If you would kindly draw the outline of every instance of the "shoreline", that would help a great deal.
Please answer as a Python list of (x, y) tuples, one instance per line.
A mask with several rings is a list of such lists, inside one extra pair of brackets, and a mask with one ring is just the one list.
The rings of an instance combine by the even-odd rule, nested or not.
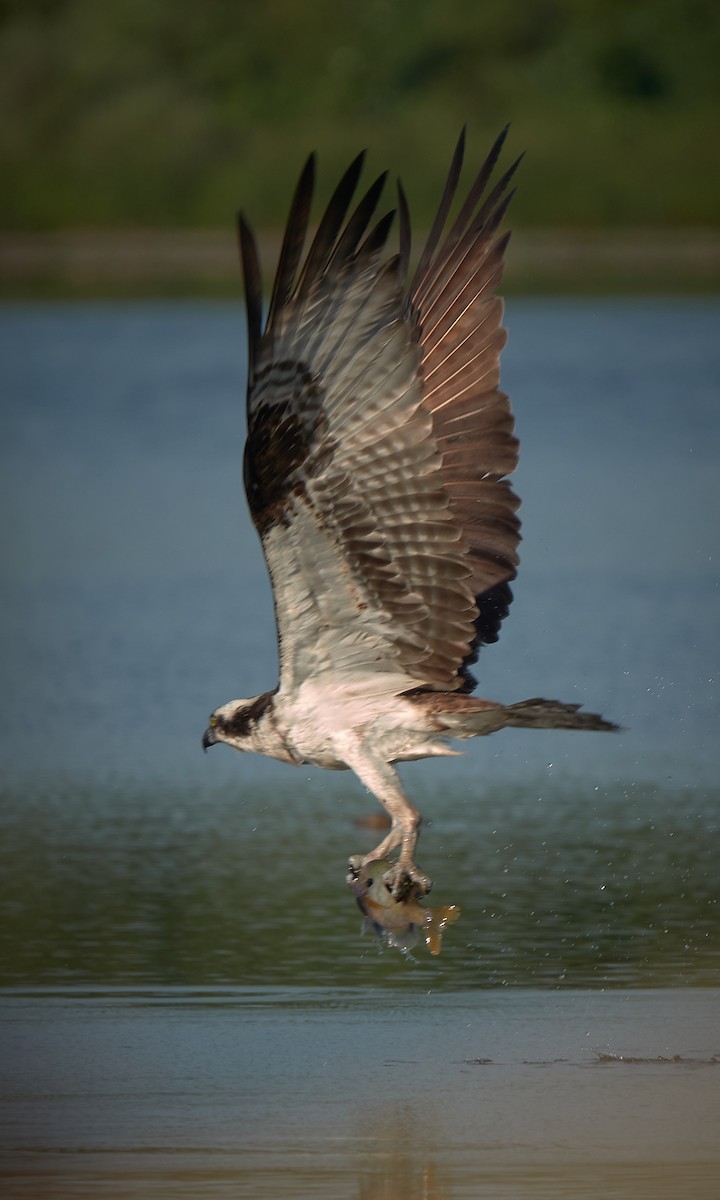
[[(7, 301), (27, 299), (218, 298), (241, 298), (241, 283), (233, 228), (218, 230), (149, 229), (40, 232), (0, 232), (0, 298)], [(710, 295), (720, 291), (720, 232), (712, 230), (578, 231), (538, 230), (513, 232), (502, 293), (509, 296), (541, 294)], [(262, 261), (270, 270), (277, 260), (280, 231), (264, 231), (258, 238)]]

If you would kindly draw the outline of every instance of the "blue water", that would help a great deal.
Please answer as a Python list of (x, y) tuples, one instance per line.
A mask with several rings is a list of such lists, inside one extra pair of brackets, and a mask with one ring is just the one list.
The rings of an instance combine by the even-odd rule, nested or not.
[[(308, 903), (322, 918), (294, 955), (277, 955), (274, 937), (241, 967), (268, 983), (327, 958), (322, 936), (334, 939), (332, 958), (362, 972), (342, 880), (346, 855), (371, 843), (352, 823), (375, 806), (350, 775), (295, 769), (221, 748), (203, 757), (199, 741), (209, 711), (224, 700), (274, 686), (277, 668), (271, 598), (258, 542), (241, 491), (244, 347), (242, 311), (228, 304), (9, 307), (2, 311), (3, 385), (2, 663), (3, 841), (13, 918), (1, 936), (15, 947), (5, 966), (13, 982), (53, 979), (58, 948), (65, 976), (85, 982), (127, 972), (167, 983), (166, 944), (157, 929), (156, 894), (171, 893), (174, 875), (196, 879), (201, 896), (219, 891), (215, 909), (186, 922), (208, 927), (213, 963), (195, 964), (201, 978), (234, 982), (238, 966), (225, 929), (235, 905), (251, 905), (255, 928), (307, 927)], [(622, 724), (624, 733), (610, 736), (512, 731), (472, 744), (460, 760), (414, 764), (404, 769), (407, 786), (433, 825), (422, 837), (423, 861), (436, 879), (438, 899), (462, 904), (467, 937), (446, 966), (459, 983), (545, 978), (587, 981), (705, 980), (717, 962), (718, 762), (718, 513), (720, 509), (717, 302), (524, 302), (511, 304), (504, 381), (513, 398), (523, 452), (516, 485), (523, 500), (523, 560), (512, 611), (498, 645), (482, 652), (480, 693), (508, 701), (541, 694), (582, 702)], [(105, 927), (87, 930), (88, 915), (102, 911), (133, 962), (108, 966)], [(574, 975), (566, 947), (590, 921), (599, 950)], [(33, 919), (24, 919), (28, 872), (43, 878)], [(58, 903), (71, 874), (73, 899)], [(129, 919), (112, 905), (123, 894)]]
[[(40, 778), (187, 781), (202, 787), (285, 775), (285, 770), (223, 753), (206, 762), (196, 752), (208, 711), (225, 699), (266, 689), (276, 682), (276, 654), (270, 595), (257, 539), (247, 517), (240, 477), (243, 430), (244, 333), (241, 309), (230, 304), (5, 307), (0, 324), (3, 370), (2, 657), (5, 675), (0, 733), (7, 778), (29, 784)], [(694, 788), (717, 782), (718, 520), (720, 441), (717, 302), (516, 301), (509, 306), (510, 342), (504, 358), (504, 384), (512, 395), (523, 452), (516, 482), (523, 501), (522, 563), (513, 609), (499, 645), (485, 651), (480, 667), (482, 693), (509, 700), (542, 693), (584, 702), (627, 726), (627, 734), (614, 739), (514, 733), (476, 746), (458, 768), (443, 763), (442, 780), (497, 774), (512, 780), (553, 770), (603, 783), (619, 779)]]
[(0, 1092), (0, 1186), (7, 1200), (156, 1197), (339, 1200), (675, 1200), (716, 1200), (718, 1179), (717, 1114), (720, 1062), (716, 1017), (717, 995), (706, 989), (621, 993), (524, 991), (412, 996), (369, 989), (224, 989), (14, 995), (0, 1011), (0, 1032), (8, 1044), (3, 1066), (10, 1077)]
[(277, 667), (271, 596), (242, 493), (244, 330), (239, 306), (197, 303), (4, 307), (0, 312), (2, 428), (0, 786), (0, 1036), (3, 1040), (1, 1176), (7, 1196), (311, 1196), (440, 1200), (457, 1196), (714, 1196), (718, 1157), (711, 1125), (720, 947), (720, 810), (718, 721), (720, 441), (718, 301), (513, 301), (503, 381), (513, 400), (521, 443), (522, 567), (501, 639), (479, 661), (480, 693), (508, 702), (539, 694), (583, 703), (625, 727), (615, 736), (509, 731), (471, 745), (461, 759), (408, 765), (403, 778), (426, 818), (419, 861), (437, 882), (431, 901), (462, 906), (438, 959), (383, 950), (359, 934), (360, 916), (343, 881), (346, 856), (370, 846), (371, 833), (355, 823), (376, 807), (351, 775), (296, 769), (221, 749), (203, 757), (199, 738), (216, 704), (275, 686)]

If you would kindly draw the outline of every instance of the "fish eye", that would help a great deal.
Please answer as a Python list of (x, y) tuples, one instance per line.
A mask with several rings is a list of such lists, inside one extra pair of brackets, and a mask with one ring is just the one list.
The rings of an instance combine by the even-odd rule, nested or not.
[(366, 881), (366, 886), (368, 887), (372, 887), (374, 882), (373, 878), (367, 878)]

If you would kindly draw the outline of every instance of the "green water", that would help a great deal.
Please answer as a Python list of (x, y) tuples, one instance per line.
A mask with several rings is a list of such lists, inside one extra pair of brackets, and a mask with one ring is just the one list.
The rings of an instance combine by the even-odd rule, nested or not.
[(573, 789), (497, 787), (479, 799), (469, 785), (435, 797), (420, 786), (413, 791), (431, 822), (422, 835), (420, 860), (436, 881), (430, 904), (459, 903), (463, 918), (447, 932), (441, 958), (433, 960), (419, 947), (409, 959), (360, 936), (361, 915), (343, 878), (346, 855), (369, 847), (371, 835), (352, 821), (373, 811), (371, 798), (334, 777), (286, 786), (209, 789), (204, 795), (188, 788), (78, 788), (54, 794), (6, 794), (0, 858), (4, 887), (4, 918), (0, 928), (0, 956), (4, 984), (160, 985), (277, 984), (476, 987), (683, 986), (716, 982), (720, 973), (720, 946), (717, 793), (673, 792), (647, 787), (588, 790), (580, 779)]

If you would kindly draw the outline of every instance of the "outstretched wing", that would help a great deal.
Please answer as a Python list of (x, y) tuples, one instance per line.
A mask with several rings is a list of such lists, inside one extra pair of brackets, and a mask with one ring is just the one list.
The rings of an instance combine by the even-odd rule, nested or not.
[(243, 219), (239, 220), (248, 309), (250, 364), (245, 480), (252, 515), (261, 537), (273, 587), (280, 646), (281, 687), (286, 693), (319, 676), (336, 675), (363, 694), (399, 687), (456, 690), (467, 686), (463, 663), (472, 655), (483, 619), (475, 595), (500, 587), (514, 571), (514, 501), (500, 478), (515, 462), (506, 401), (496, 391), (500, 311), (489, 299), (499, 275), (503, 246), (492, 239), (501, 215), (495, 194), (477, 211), (485, 180), (482, 171), (449, 234), (437, 249), (460, 163), (456, 154), (441, 211), (408, 298), (403, 297), (410, 224), (401, 200), (401, 254), (383, 255), (393, 214), (386, 215), (367, 233), (384, 179), (377, 180), (353, 210), (350, 206), (362, 164), (356, 158), (337, 187), (301, 266), (313, 188), (314, 163), (311, 157), (301, 176), (290, 212), (264, 331), (259, 264), (253, 236)]
[[(502, 280), (505, 250), (510, 234), (496, 235), (513, 193), (506, 190), (522, 158), (512, 164), (486, 197), (485, 191), (506, 137), (507, 128), (499, 135), (448, 232), (442, 237), (461, 171), (465, 138), (461, 133), (440, 206), (409, 291), (407, 309), (416, 324), (422, 352), (423, 403), (432, 416), (433, 433), (441, 458), (441, 480), (467, 551), (478, 614), (473, 642), (465, 658), (463, 672), (467, 690), (475, 684), (465, 668), (476, 660), (480, 644), (495, 641), (513, 596), (507, 583), (516, 576), (520, 524), (516, 514), (520, 503), (505, 477), (514, 471), (518, 458), (518, 443), (513, 434), (514, 422), (508, 396), (499, 389), (500, 355), (508, 336), (502, 326), (503, 302), (494, 292)], [(406, 207), (403, 203), (400, 216), (406, 221)]]

